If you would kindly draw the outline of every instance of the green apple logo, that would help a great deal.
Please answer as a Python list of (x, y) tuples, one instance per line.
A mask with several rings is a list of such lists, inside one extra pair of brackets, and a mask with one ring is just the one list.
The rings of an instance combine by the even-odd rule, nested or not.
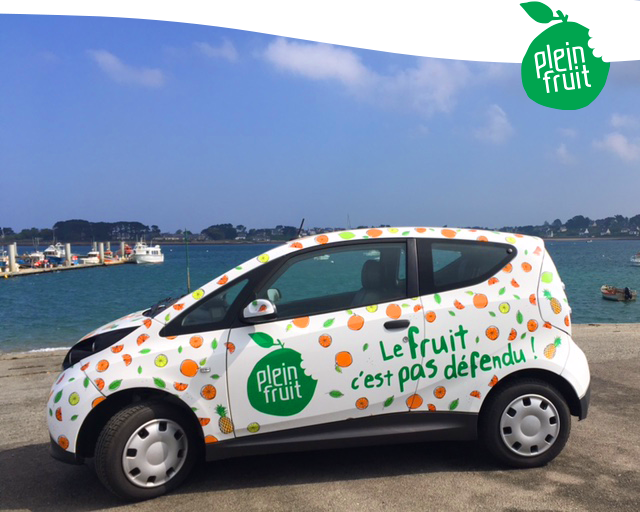
[(589, 36), (589, 29), (575, 22), (568, 22), (568, 16), (557, 10), (557, 18), (549, 7), (540, 2), (529, 2), (520, 4), (530, 17), (539, 23), (547, 23), (560, 19), (560, 23), (551, 26), (534, 39), (522, 61), (521, 72), (523, 86), (529, 98), (540, 105), (561, 110), (576, 110), (589, 105), (599, 94), (605, 85), (609, 70), (610, 64), (593, 55), (593, 50), (588, 46)]
[(260, 360), (253, 369), (247, 381), (247, 394), (252, 407), (263, 413), (278, 416), (291, 416), (299, 413), (307, 406), (313, 397), (318, 382), (306, 374), (301, 365), (302, 361), (302, 355), (294, 350), (285, 348), (280, 340), (275, 341), (268, 334), (259, 332), (248, 335), (262, 348), (270, 348), (275, 345), (279, 345), (279, 349), (272, 351)]

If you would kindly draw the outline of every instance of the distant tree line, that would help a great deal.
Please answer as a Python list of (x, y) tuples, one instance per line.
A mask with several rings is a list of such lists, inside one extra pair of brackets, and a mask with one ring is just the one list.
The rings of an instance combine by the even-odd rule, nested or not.
[(160, 235), (160, 229), (155, 224), (150, 227), (139, 222), (133, 222), (123, 221), (110, 223), (106, 222), (92, 222), (84, 220), (75, 219), (71, 220), (55, 222), (53, 229), (23, 229), (20, 233), (15, 233), (12, 228), (5, 227), (1, 228), (0, 233), (3, 233), (6, 241), (10, 241), (40, 239), (44, 241), (77, 242), (85, 242), (115, 240), (134, 240), (142, 238), (152, 238)]

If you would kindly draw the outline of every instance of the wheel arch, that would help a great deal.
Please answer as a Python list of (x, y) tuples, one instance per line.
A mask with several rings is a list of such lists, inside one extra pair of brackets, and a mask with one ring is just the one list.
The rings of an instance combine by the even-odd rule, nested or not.
[(98, 438), (104, 426), (113, 415), (127, 406), (138, 402), (154, 400), (161, 401), (169, 404), (183, 412), (188, 421), (193, 427), (193, 431), (197, 433), (200, 441), (204, 444), (203, 432), (197, 417), (194, 412), (185, 402), (168, 392), (149, 388), (129, 388), (110, 395), (95, 407), (91, 411), (83, 423), (78, 435), (76, 451), (81, 457), (93, 457)]
[(482, 421), (483, 414), (489, 406), (492, 397), (497, 395), (497, 391), (505, 388), (520, 380), (527, 379), (535, 379), (546, 382), (554, 387), (562, 396), (565, 400), (572, 416), (582, 417), (582, 404), (573, 386), (565, 379), (561, 376), (548, 370), (538, 369), (526, 369), (508, 375), (499, 380), (487, 395), (484, 400), (479, 413), (479, 420)]

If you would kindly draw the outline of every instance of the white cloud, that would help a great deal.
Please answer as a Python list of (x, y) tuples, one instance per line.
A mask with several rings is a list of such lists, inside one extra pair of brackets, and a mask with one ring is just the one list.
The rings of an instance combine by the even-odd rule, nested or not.
[(614, 154), (623, 160), (630, 162), (640, 159), (640, 139), (633, 141), (629, 140), (625, 135), (614, 131), (613, 133), (607, 134), (602, 140), (594, 141), (594, 146), (599, 149), (606, 150)]
[(634, 128), (638, 126), (638, 119), (630, 115), (626, 115), (614, 113), (611, 118), (610, 122), (611, 126), (617, 129), (630, 128)]
[(569, 152), (567, 148), (565, 143), (561, 143), (557, 149), (556, 147), (555, 154), (556, 158), (562, 163), (566, 165), (570, 165), (575, 163), (577, 159), (574, 155)]
[(161, 87), (164, 83), (165, 78), (163, 73), (160, 69), (142, 68), (136, 68), (123, 63), (119, 58), (107, 51), (103, 50), (89, 50), (87, 53), (109, 77), (117, 83), (138, 85), (148, 87)]
[(198, 42), (194, 43), (194, 47), (205, 56), (216, 59), (220, 58), (228, 60), (230, 62), (236, 62), (238, 59), (238, 53), (234, 45), (228, 40), (226, 38), (220, 46), (213, 46), (205, 42)]
[(495, 104), (490, 106), (486, 113), (487, 121), (485, 126), (475, 131), (474, 134), (478, 139), (494, 144), (499, 144), (503, 143), (513, 134), (514, 130), (510, 123), (506, 114), (502, 108)]
[(376, 78), (361, 62), (358, 56), (352, 51), (324, 44), (314, 44), (290, 42), (282, 38), (278, 38), (268, 46), (264, 54), (265, 58), (279, 69), (303, 76), (315, 80), (335, 80), (349, 87), (361, 87), (369, 85)]

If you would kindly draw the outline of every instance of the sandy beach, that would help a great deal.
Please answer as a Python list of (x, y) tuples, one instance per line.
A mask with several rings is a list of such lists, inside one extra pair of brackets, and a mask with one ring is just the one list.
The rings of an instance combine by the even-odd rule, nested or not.
[[(581, 422), (573, 421), (571, 438), (564, 452), (547, 467), (531, 470), (507, 470), (495, 466), (476, 443), (430, 443), (246, 458), (200, 465), (185, 485), (174, 493), (136, 506), (136, 510), (190, 510), (216, 507), (220, 510), (421, 510), (559, 510), (640, 511), (640, 343), (640, 324), (590, 324), (574, 326), (574, 338), (589, 357), (592, 375), (592, 398), (588, 419)], [(3, 433), (0, 443), (0, 508), (4, 510), (61, 510), (134, 509), (110, 494), (102, 487), (89, 466), (69, 466), (53, 460), (48, 453), (48, 437), (44, 413), (48, 391), (58, 371), (65, 351), (30, 353), (8, 353), (0, 356), (0, 429)]]

